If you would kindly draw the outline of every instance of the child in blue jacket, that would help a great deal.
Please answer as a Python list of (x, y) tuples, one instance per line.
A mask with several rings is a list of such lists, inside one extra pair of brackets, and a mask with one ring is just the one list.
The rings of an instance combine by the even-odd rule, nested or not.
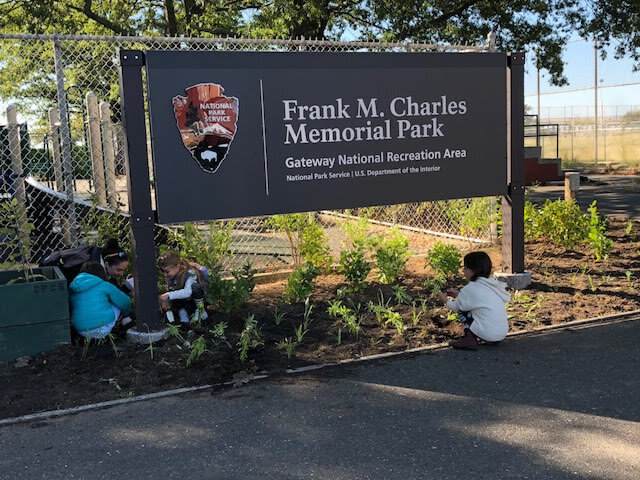
[(71, 323), (81, 336), (88, 338), (100, 339), (107, 336), (121, 317), (129, 314), (131, 306), (131, 301), (129, 297), (106, 279), (105, 269), (98, 263), (91, 263), (87, 262), (81, 267), (81, 272), (71, 283), (69, 287), (71, 304)]

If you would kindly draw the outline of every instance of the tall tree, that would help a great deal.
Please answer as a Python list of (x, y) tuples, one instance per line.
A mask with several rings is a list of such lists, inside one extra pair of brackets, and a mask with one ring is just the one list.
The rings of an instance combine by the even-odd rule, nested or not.
[(631, 55), (640, 67), (640, 1), (634, 0), (302, 0), (0, 0), (0, 31), (41, 33), (191, 36), (241, 36), (265, 38), (308, 38), (331, 39), (348, 38), (369, 40), (412, 41), (435, 43), (476, 44), (485, 43), (488, 32), (495, 31), (498, 49), (536, 52), (538, 67), (548, 70), (554, 83), (559, 84), (566, 82), (563, 72), (562, 51), (568, 40), (577, 34), (585, 38), (597, 37), (601, 44), (615, 43), (617, 55)]

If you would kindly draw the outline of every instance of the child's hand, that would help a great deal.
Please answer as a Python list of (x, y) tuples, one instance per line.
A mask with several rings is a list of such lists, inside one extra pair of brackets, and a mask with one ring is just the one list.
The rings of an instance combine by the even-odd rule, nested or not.
[(160, 305), (163, 310), (167, 310), (170, 306), (169, 294), (168, 293), (164, 293), (160, 295), (159, 296), (159, 301)]
[(446, 294), (441, 292), (441, 293), (438, 294), (438, 299), (439, 299), (441, 303), (446, 304), (447, 300), (447, 296)]
[(453, 298), (455, 298), (458, 296), (459, 292), (459, 290), (451, 288), (452, 289), (447, 289), (446, 292), (447, 295)]

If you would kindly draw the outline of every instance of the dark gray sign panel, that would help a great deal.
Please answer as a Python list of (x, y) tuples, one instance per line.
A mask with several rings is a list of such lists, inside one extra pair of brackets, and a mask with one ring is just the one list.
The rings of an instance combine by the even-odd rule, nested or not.
[(435, 200), (506, 194), (507, 137), (506, 114), (506, 55), (502, 53), (261, 53), (235, 52), (151, 52), (146, 59), (158, 219), (164, 223)]

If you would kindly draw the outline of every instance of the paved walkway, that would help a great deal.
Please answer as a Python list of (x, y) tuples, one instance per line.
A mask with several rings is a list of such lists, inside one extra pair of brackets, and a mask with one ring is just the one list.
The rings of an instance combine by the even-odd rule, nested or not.
[[(588, 181), (581, 184), (577, 202), (585, 209), (593, 200), (597, 200), (597, 206), (600, 211), (608, 215), (640, 219), (640, 175), (587, 175)], [(547, 199), (555, 200), (559, 198), (564, 198), (564, 183), (555, 185), (527, 187), (528, 197), (532, 202), (541, 203)]]
[(640, 319), (629, 321), (506, 340), (502, 345), (468, 353), (444, 348), (438, 352), (318, 371), (314, 374), (259, 381), (245, 387), (142, 402), (35, 423), (0, 427), (0, 479), (239, 479), (488, 479), (568, 479), (637, 480), (640, 472), (640, 345)]

